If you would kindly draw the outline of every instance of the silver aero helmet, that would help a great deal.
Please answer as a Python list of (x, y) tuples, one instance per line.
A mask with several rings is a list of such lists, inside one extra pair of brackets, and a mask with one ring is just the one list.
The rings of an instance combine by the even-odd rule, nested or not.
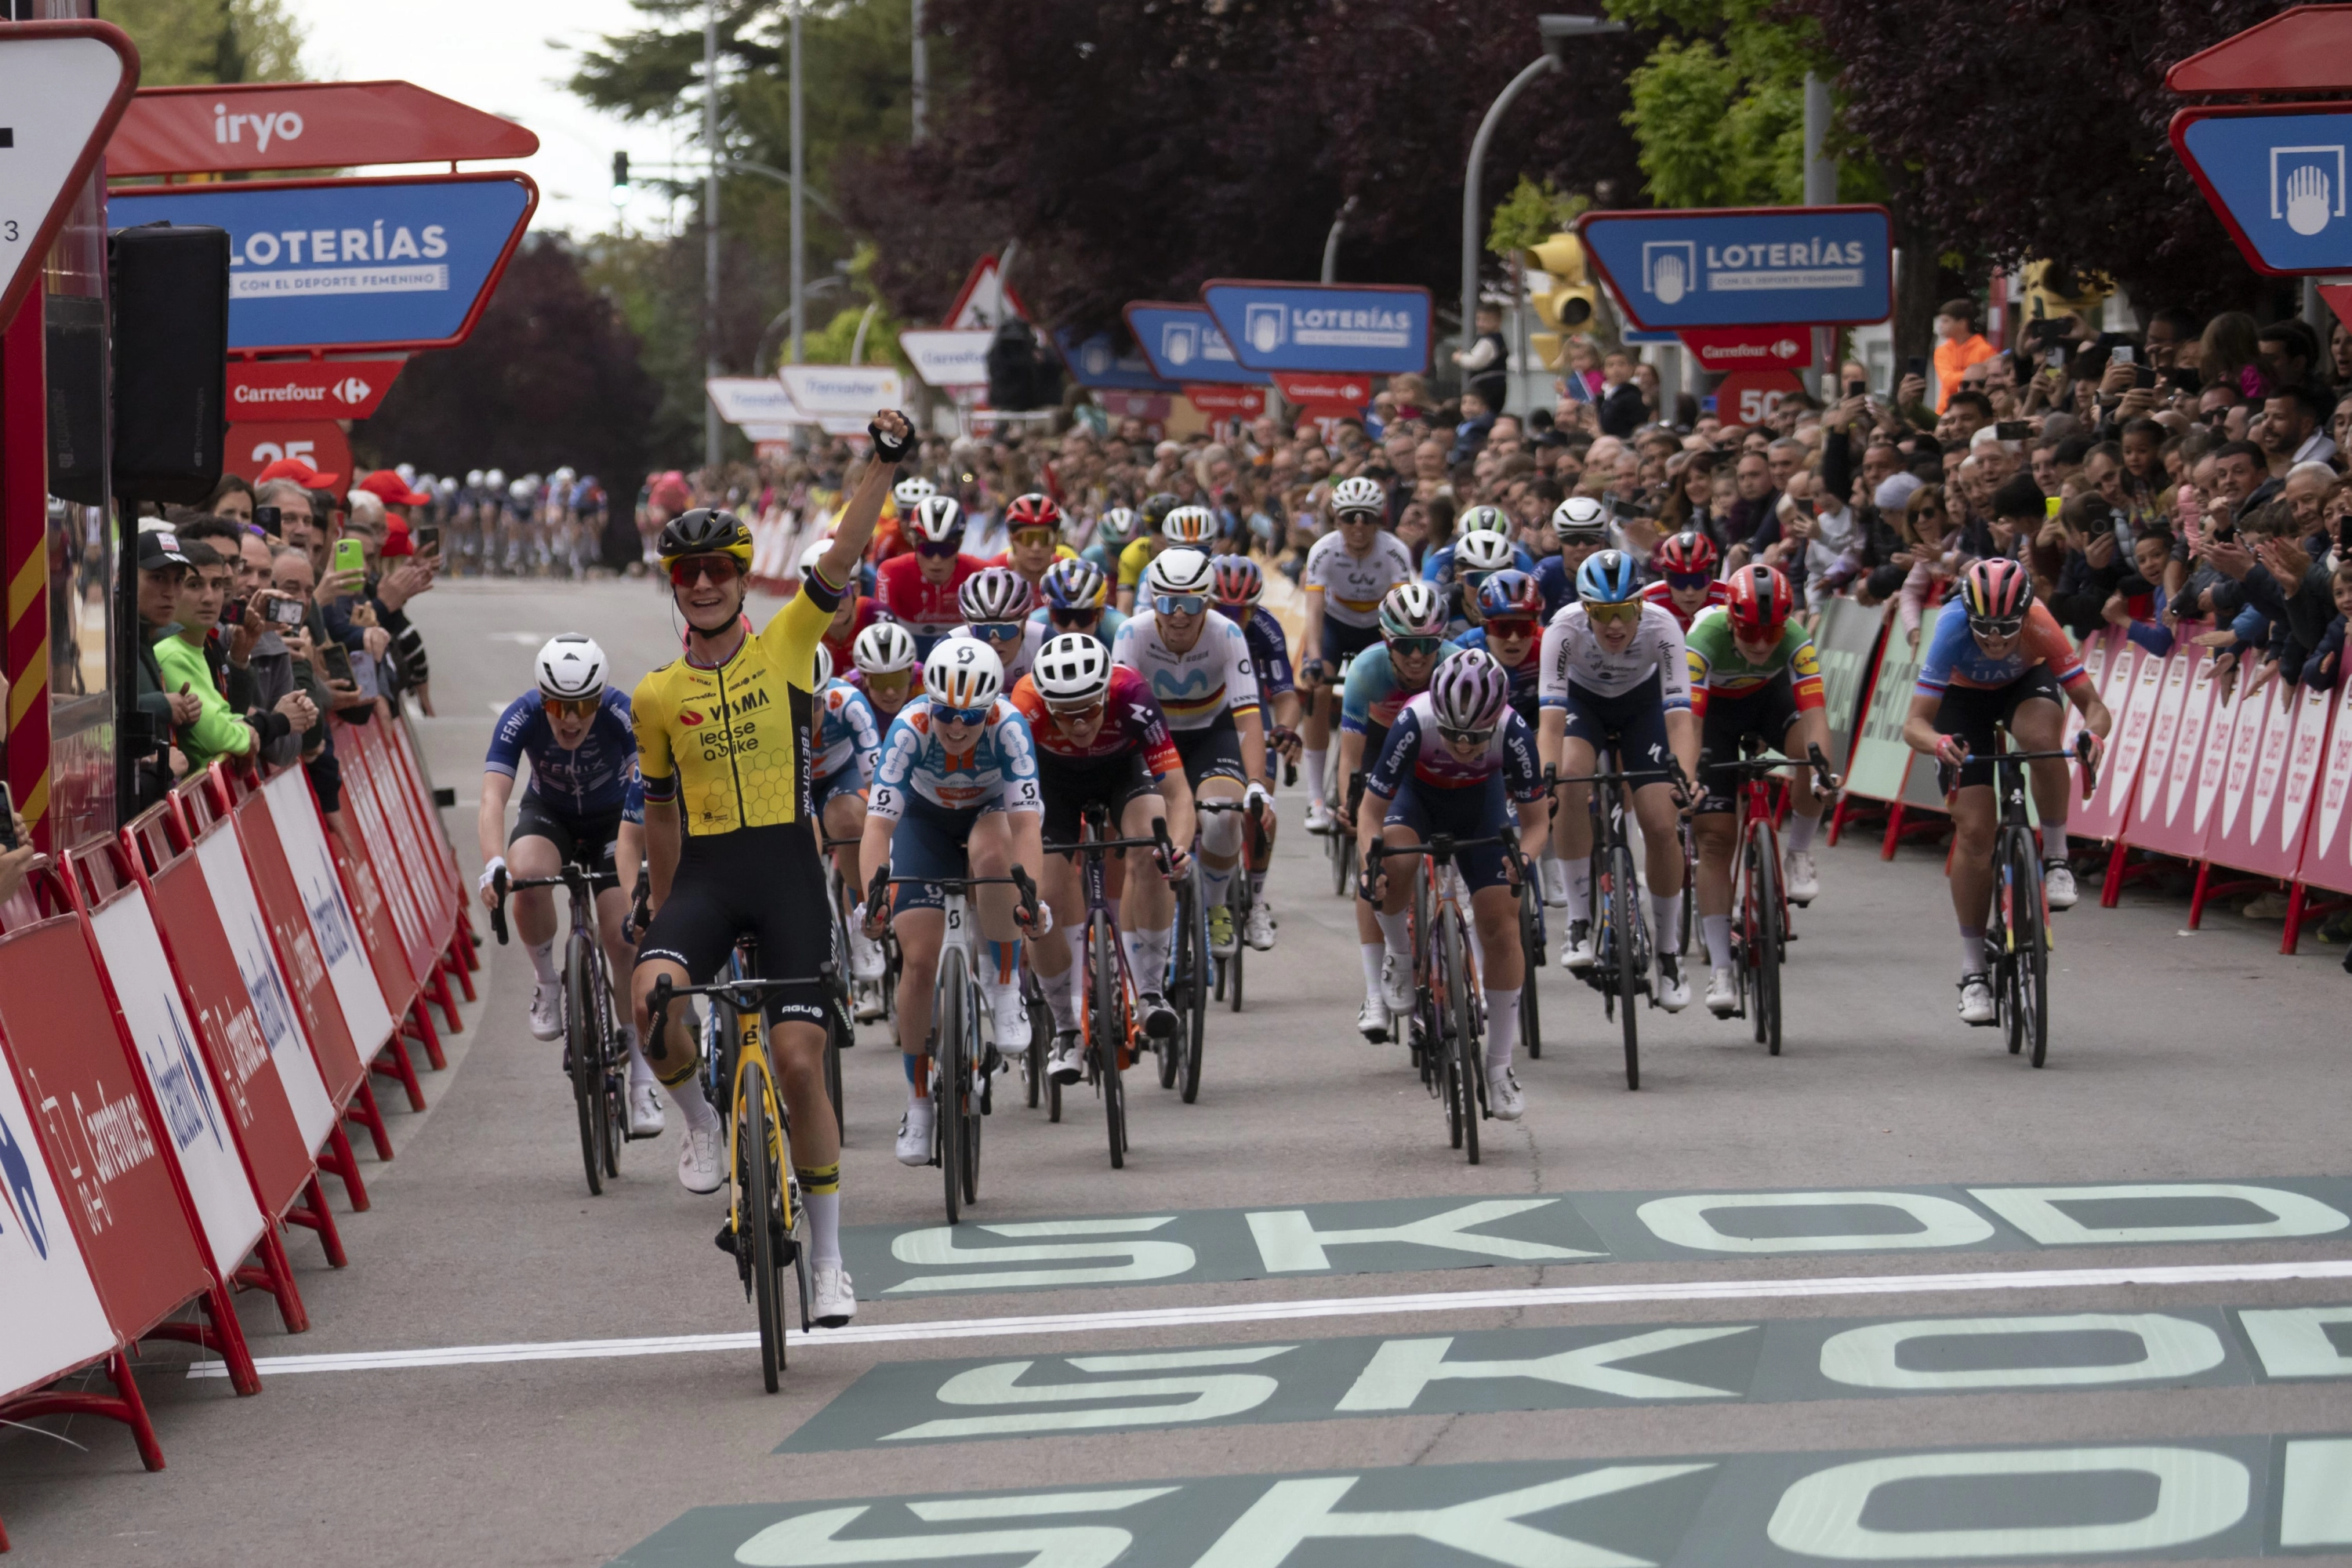
[(894, 621), (880, 621), (867, 626), (854, 640), (852, 651), (854, 663), (859, 671), (869, 676), (908, 670), (915, 665), (915, 646), (912, 637), (903, 626)]
[(1214, 574), (1211, 557), (1200, 551), (1187, 547), (1169, 547), (1155, 557), (1146, 574), (1147, 586), (1151, 595), (1213, 595), (1214, 585)]
[(992, 647), (978, 638), (945, 638), (937, 644), (924, 662), (924, 689), (932, 702), (941, 709), (962, 710), (985, 709), (1002, 693), (1003, 682), (1003, 664)]
[(1010, 567), (993, 566), (984, 568), (967, 578), (958, 589), (958, 606), (968, 624), (1000, 624), (1024, 620), (1034, 604), (1034, 593), (1027, 579)]
[(1561, 502), (1551, 516), (1550, 524), (1555, 536), (1563, 542), (1606, 542), (1609, 535), (1608, 516), (1601, 502), (1590, 497), (1571, 496)]
[(1514, 547), (1507, 535), (1483, 530), (1464, 533), (1456, 540), (1454, 563), (1456, 573), (1492, 573), (1513, 565), (1516, 558)]
[(1329, 507), (1334, 517), (1342, 517), (1351, 513), (1381, 514), (1385, 510), (1386, 496), (1382, 487), (1375, 480), (1366, 476), (1356, 476), (1339, 481), (1331, 490)]
[(1039, 695), (1049, 707), (1082, 710), (1101, 700), (1108, 691), (1112, 668), (1110, 654), (1098, 638), (1085, 633), (1067, 633), (1048, 639), (1037, 654), (1031, 674)]
[(901, 514), (909, 513), (919, 505), (937, 493), (937, 487), (931, 480), (919, 476), (912, 476), (898, 480), (892, 489), (892, 498)]
[(941, 544), (959, 540), (964, 532), (965, 521), (960, 504), (950, 497), (933, 494), (919, 501), (906, 522), (905, 531), (910, 540), (918, 543)]
[(582, 700), (600, 697), (605, 684), (606, 655), (598, 644), (583, 634), (563, 634), (553, 637), (541, 649), (536, 660), (539, 689), (542, 695), (563, 700)]

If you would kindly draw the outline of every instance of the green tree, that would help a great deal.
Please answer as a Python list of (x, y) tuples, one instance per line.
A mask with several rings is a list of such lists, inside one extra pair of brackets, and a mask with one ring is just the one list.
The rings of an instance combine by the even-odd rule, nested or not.
[(1539, 180), (1522, 174), (1512, 192), (1493, 209), (1486, 248), (1503, 257), (1540, 243), (1554, 234), (1570, 230), (1577, 216), (1592, 205), (1590, 197), (1582, 193), (1563, 193), (1549, 178)]
[(109, 0), (105, 17), (124, 28), (140, 49), (143, 87), (304, 79), (300, 54), (305, 34), (285, 0)]

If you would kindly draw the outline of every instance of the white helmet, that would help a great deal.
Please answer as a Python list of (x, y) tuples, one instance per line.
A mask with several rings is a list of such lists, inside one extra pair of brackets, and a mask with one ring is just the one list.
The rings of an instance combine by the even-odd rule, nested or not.
[(808, 546), (802, 553), (798, 566), (798, 575), (803, 582), (814, 574), (815, 566), (833, 543), (830, 538), (818, 540)]
[(468, 471), (464, 483), (469, 488), (478, 489), (483, 488), (486, 482), (486, 472), (478, 468)]
[(551, 639), (541, 649), (536, 661), (539, 689), (543, 695), (565, 700), (585, 700), (600, 696), (604, 687), (607, 659), (599, 644), (583, 634), (562, 634)]
[(831, 648), (820, 640), (814, 650), (812, 691), (822, 692), (834, 679), (834, 663)]
[(1003, 668), (995, 651), (978, 638), (945, 638), (936, 644), (924, 664), (924, 687), (927, 694), (939, 707), (967, 710), (988, 707), (1003, 689)]
[(1111, 682), (1112, 663), (1108, 648), (1092, 635), (1071, 632), (1052, 637), (1041, 647), (1033, 665), (1032, 678), (1038, 693), (1049, 706), (1085, 707), (1102, 700)]
[(867, 626), (856, 637), (851, 652), (856, 668), (868, 676), (907, 670), (915, 664), (915, 643), (904, 626), (894, 621), (880, 621)]
[(959, 608), (968, 623), (1007, 623), (1024, 619), (1034, 601), (1034, 592), (1027, 579), (1010, 567), (991, 566), (973, 574), (960, 585), (958, 592)]
[(1383, 513), (1385, 509), (1386, 497), (1383, 489), (1376, 480), (1365, 476), (1356, 476), (1339, 481), (1331, 490), (1329, 506), (1334, 517), (1352, 512)]
[(937, 494), (937, 486), (929, 479), (918, 476), (911, 476), (901, 479), (893, 487), (892, 497), (899, 511), (903, 514), (910, 512), (922, 502)]
[(416, 488), (417, 471), (413, 464), (404, 461), (394, 466), (394, 470), (404, 485), (413, 489)]
[(1491, 573), (1512, 566), (1516, 559), (1514, 546), (1505, 534), (1480, 529), (1465, 534), (1456, 541), (1454, 563), (1456, 572)]
[(1589, 497), (1571, 496), (1561, 502), (1551, 516), (1550, 524), (1555, 535), (1562, 541), (1605, 542), (1608, 536), (1608, 521), (1605, 510), (1598, 500)]
[(1172, 547), (1163, 550), (1152, 562), (1147, 573), (1147, 586), (1151, 595), (1211, 595), (1213, 590), (1214, 574), (1211, 558), (1201, 551), (1185, 547)]
[(567, 487), (573, 483), (577, 477), (576, 471), (567, 465), (560, 467), (549, 476), (549, 483), (553, 486)]
[(923, 498), (916, 506), (908, 522), (907, 531), (912, 539), (919, 542), (944, 543), (959, 539), (964, 531), (965, 523), (961, 506), (950, 497), (934, 494)]
[(1174, 508), (1162, 521), (1161, 532), (1167, 542), (1173, 545), (1205, 546), (1216, 537), (1217, 526), (1213, 513), (1206, 506), (1192, 505)]
[(503, 490), (507, 486), (507, 477), (501, 468), (493, 468), (481, 474), (481, 484), (491, 490)]

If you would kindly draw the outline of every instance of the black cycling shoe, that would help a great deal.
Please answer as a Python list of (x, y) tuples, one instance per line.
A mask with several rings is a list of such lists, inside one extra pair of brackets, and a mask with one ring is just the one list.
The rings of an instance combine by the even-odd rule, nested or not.
[(1147, 1035), (1163, 1039), (1175, 1037), (1181, 1028), (1181, 1018), (1161, 993), (1149, 990), (1141, 994), (1139, 1001), (1144, 1029)]

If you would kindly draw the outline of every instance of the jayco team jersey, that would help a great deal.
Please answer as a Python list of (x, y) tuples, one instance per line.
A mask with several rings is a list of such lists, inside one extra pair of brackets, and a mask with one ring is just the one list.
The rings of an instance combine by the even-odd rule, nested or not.
[(871, 785), (882, 733), (882, 723), (867, 694), (860, 687), (836, 678), (820, 696), (816, 759), (811, 770), (814, 779), (829, 779), (849, 765), (856, 765), (863, 784)]
[[(1008, 690), (1031, 669), (1037, 652), (1052, 632), (1034, 621), (1024, 622), (1024, 637), (1021, 644), (1011, 658), (1003, 658), (1001, 649), (991, 644), (992, 650), (999, 652), (1003, 669), (1003, 688)], [(969, 625), (959, 625), (948, 634), (949, 638), (976, 638)]]
[(2089, 680), (2078, 656), (2048, 607), (2038, 601), (2030, 607), (2022, 631), (2007, 657), (1996, 660), (1986, 656), (1970, 630), (1966, 615), (1956, 600), (1943, 608), (1914, 687), (1918, 695), (1941, 697), (1948, 686), (1992, 689), (2014, 682), (2035, 665), (2046, 665), (2063, 686), (2071, 689)]
[(606, 686), (586, 737), (577, 750), (568, 751), (557, 744), (539, 691), (526, 692), (509, 705), (496, 722), (484, 770), (515, 778), (522, 759), (529, 758), (531, 773), (527, 790), (558, 816), (577, 821), (623, 809), (637, 773), (629, 696), (615, 687)]
[(903, 817), (913, 797), (950, 812), (1004, 810), (1042, 814), (1033, 737), (1027, 722), (1006, 697), (998, 697), (967, 750), (951, 753), (936, 731), (930, 698), (921, 695), (908, 702), (883, 737), (867, 807), (868, 816), (896, 821)]
[(1316, 541), (1309, 551), (1300, 582), (1306, 592), (1323, 595), (1325, 617), (1339, 624), (1360, 627), (1377, 626), (1380, 605), (1390, 589), (1416, 576), (1409, 552), (1391, 532), (1377, 531), (1369, 553), (1360, 557), (1349, 552), (1344, 535), (1337, 529)]
[(1217, 611), (1242, 627), (1258, 679), (1262, 699), (1269, 700), (1295, 690), (1295, 679), (1288, 655), (1286, 635), (1278, 619), (1262, 605), (1241, 606), (1218, 604)]
[(1229, 710), (1236, 717), (1259, 708), (1260, 693), (1244, 631), (1220, 615), (1207, 614), (1193, 647), (1180, 655), (1170, 648), (1161, 636), (1157, 611), (1143, 611), (1129, 617), (1113, 645), (1113, 660), (1142, 675), (1175, 731), (1207, 729)]
[(1441, 736), (1431, 697), (1424, 691), (1406, 703), (1391, 724), (1379, 758), (1365, 776), (1366, 790), (1392, 800), (1408, 776), (1418, 787), (1453, 789), (1481, 785), (1499, 773), (1511, 797), (1523, 803), (1539, 798), (1545, 792), (1532, 730), (1519, 714), (1507, 709), (1486, 747), (1470, 761), (1460, 758)]
[(877, 598), (881, 609), (906, 626), (915, 639), (919, 658), (926, 656), (936, 642), (964, 619), (957, 595), (963, 581), (982, 568), (979, 559), (959, 553), (948, 583), (933, 584), (921, 575), (919, 554), (911, 552), (884, 561), (877, 572)]
[[(1386, 643), (1367, 649), (1351, 662), (1342, 692), (1341, 729), (1345, 731), (1366, 733), (1371, 728), (1387, 729), (1413, 694), (1405, 693), (1395, 672)], [(1463, 651), (1457, 644), (1442, 642), (1431, 670)]]
[(1670, 611), (1644, 603), (1636, 633), (1622, 649), (1612, 653), (1601, 645), (1584, 605), (1579, 601), (1565, 607), (1544, 631), (1539, 690), (1544, 706), (1567, 708), (1570, 683), (1600, 697), (1625, 696), (1655, 677), (1659, 681), (1665, 710), (1687, 710), (1691, 705), (1687, 653), (1682, 630)]

